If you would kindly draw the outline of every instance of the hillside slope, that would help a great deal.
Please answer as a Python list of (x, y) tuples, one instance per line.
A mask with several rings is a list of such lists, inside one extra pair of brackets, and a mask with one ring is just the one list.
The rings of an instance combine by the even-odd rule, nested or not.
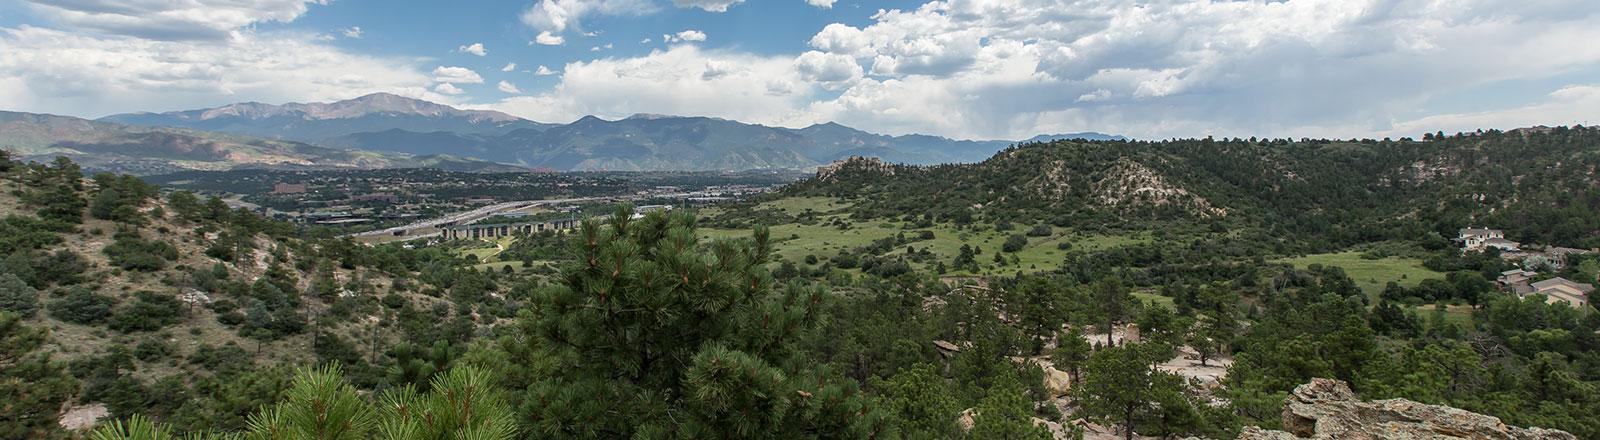
[[(48, 166), (0, 160), (0, 252), (0, 312), (17, 313), (28, 326), (50, 331), (48, 351), (68, 367), (75, 383), (63, 403), (105, 409), (115, 418), (151, 413), (189, 429), (241, 429), (247, 415), (280, 396), (294, 367), (337, 362), (358, 383), (399, 385), (427, 381), (436, 355), (473, 337), (479, 328), (513, 313), (502, 302), (478, 296), (497, 289), (498, 275), (454, 268), (465, 262), (442, 250), (408, 251), (397, 248), (371, 248), (311, 233), (183, 192), (157, 197), (157, 189), (134, 178), (103, 174), (85, 180), (70, 161)], [(68, 407), (56, 402), (49, 413)]]
[(1181, 140), (1158, 142), (1108, 141), (1098, 142), (1064, 141), (1023, 144), (977, 164), (929, 166), (892, 165), (856, 157), (823, 168), (816, 177), (785, 190), (787, 196), (823, 195), (854, 199), (856, 214), (877, 217), (916, 213), (961, 222), (974, 219), (1124, 226), (1170, 221), (1200, 222), (1262, 228), (1290, 238), (1312, 238), (1346, 243), (1379, 241), (1393, 234), (1454, 236), (1455, 229), (1469, 225), (1493, 225), (1525, 241), (1581, 247), (1600, 246), (1600, 225), (1585, 213), (1600, 209), (1600, 129), (1560, 127), (1491, 131), (1417, 140)]

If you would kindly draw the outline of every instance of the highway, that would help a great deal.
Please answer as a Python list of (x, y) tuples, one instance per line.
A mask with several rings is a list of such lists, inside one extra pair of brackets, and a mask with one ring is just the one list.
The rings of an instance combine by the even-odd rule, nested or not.
[[(347, 237), (366, 237), (384, 235), (392, 235), (399, 231), (413, 231), (418, 229), (439, 228), (448, 225), (459, 225), (466, 224), (506, 212), (536, 206), (600, 201), (631, 200), (642, 198), (679, 198), (692, 196), (696, 193), (681, 193), (677, 194), (661, 194), (594, 197), (562, 199), (555, 199), (505, 202), (486, 206), (463, 212), (451, 214), (443, 217), (415, 222), (407, 225), (393, 227), (385, 229), (345, 235)], [(409, 240), (434, 236), (438, 234), (413, 235), (408, 233), (403, 240)]]
[[(429, 228), (438, 228), (448, 225), (456, 225), (465, 224), (505, 212), (536, 206), (555, 204), (575, 203), (613, 199), (617, 197), (590, 197), (586, 198), (558, 199), (527, 201), (519, 201), (505, 202), (486, 206), (463, 212), (451, 214), (443, 217), (415, 222), (407, 225), (378, 230), (346, 235), (348, 237), (358, 237), (384, 235), (392, 235), (399, 231), (408, 231)], [(406, 237), (409, 238), (421, 238), (426, 236)]]

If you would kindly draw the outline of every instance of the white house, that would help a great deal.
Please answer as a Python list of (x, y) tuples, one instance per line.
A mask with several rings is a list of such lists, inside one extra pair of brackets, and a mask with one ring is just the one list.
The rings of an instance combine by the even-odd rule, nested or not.
[(1503, 231), (1497, 229), (1475, 228), (1470, 227), (1459, 230), (1459, 236), (1457, 240), (1462, 243), (1464, 251), (1482, 251), (1490, 247), (1497, 248), (1503, 251), (1516, 251), (1520, 249), (1520, 243), (1505, 239)]

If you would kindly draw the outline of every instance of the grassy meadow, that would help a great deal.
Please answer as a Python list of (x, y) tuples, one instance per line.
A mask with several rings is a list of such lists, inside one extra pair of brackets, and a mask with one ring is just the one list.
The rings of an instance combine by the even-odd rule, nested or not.
[(1414, 287), (1426, 279), (1433, 278), (1443, 279), (1445, 274), (1425, 268), (1420, 259), (1399, 257), (1389, 257), (1378, 259), (1363, 259), (1360, 252), (1347, 251), (1346, 252), (1308, 255), (1302, 257), (1277, 260), (1301, 268), (1314, 264), (1325, 266), (1335, 266), (1343, 268), (1347, 274), (1370, 299), (1376, 300), (1389, 282), (1394, 281), (1407, 288)]
[[(824, 260), (839, 253), (870, 245), (877, 240), (904, 233), (909, 240), (924, 231), (933, 232), (934, 239), (916, 241), (898, 247), (884, 255), (889, 256), (905, 255), (908, 245), (919, 251), (926, 249), (936, 256), (926, 264), (912, 263), (919, 270), (930, 269), (942, 261), (948, 265), (958, 254), (961, 247), (967, 244), (983, 251), (975, 257), (981, 268), (978, 274), (1014, 273), (1019, 270), (1026, 272), (1051, 269), (1060, 264), (1068, 251), (1060, 248), (1060, 243), (1070, 243), (1070, 249), (1090, 250), (1111, 248), (1149, 241), (1149, 236), (1086, 234), (1063, 228), (1054, 228), (1052, 235), (1044, 237), (1029, 237), (1029, 244), (1014, 254), (1020, 261), (1016, 264), (1008, 263), (1012, 254), (1006, 254), (1008, 264), (998, 265), (993, 261), (993, 253), (999, 251), (1009, 235), (1024, 233), (1027, 227), (1021, 224), (1011, 231), (995, 231), (992, 227), (960, 228), (947, 224), (938, 224), (923, 229), (901, 221), (851, 222), (845, 210), (850, 207), (850, 203), (827, 197), (794, 197), (760, 204), (756, 210), (780, 210), (790, 215), (799, 215), (808, 212), (816, 213), (818, 221), (812, 224), (790, 223), (769, 226), (775, 255), (779, 260), (800, 263), (810, 254)], [(750, 229), (719, 229), (702, 227), (699, 232), (706, 238), (730, 238), (749, 237)], [(974, 272), (951, 270), (952, 275), (970, 275)], [(835, 219), (847, 223), (847, 227), (842, 228), (834, 224)], [(702, 216), (716, 213), (702, 211)]]

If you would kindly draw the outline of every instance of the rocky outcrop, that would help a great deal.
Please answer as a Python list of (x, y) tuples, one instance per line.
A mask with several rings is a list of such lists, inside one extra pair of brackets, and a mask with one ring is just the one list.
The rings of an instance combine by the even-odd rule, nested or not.
[(1043, 383), (1045, 390), (1049, 393), (1051, 398), (1061, 398), (1070, 394), (1072, 383), (1070, 374), (1056, 368), (1050, 360), (1035, 358), (1029, 360), (1038, 366), (1043, 372)]
[(1297, 387), (1286, 400), (1283, 412), (1283, 432), (1248, 428), (1240, 435), (1239, 440), (1339, 439), (1368, 440), (1408, 440), (1413, 439), (1576, 440), (1576, 436), (1562, 431), (1537, 428), (1519, 428), (1506, 425), (1497, 418), (1446, 406), (1429, 405), (1403, 399), (1397, 399), (1361, 402), (1345, 382), (1329, 379), (1314, 379), (1310, 383)]
[(1176, 207), (1198, 217), (1226, 217), (1227, 209), (1214, 206), (1206, 199), (1170, 182), (1158, 171), (1138, 162), (1125, 158), (1119, 160), (1105, 171), (1102, 178), (1093, 185), (1093, 198), (1102, 206), (1123, 210), (1163, 207)]
[(103, 403), (94, 403), (85, 405), (72, 407), (63, 412), (58, 421), (59, 425), (66, 430), (75, 431), (85, 431), (93, 428), (100, 420), (108, 418), (110, 414), (108, 409)]
[(818, 168), (816, 177), (818, 181), (830, 182), (836, 180), (839, 176), (849, 173), (879, 174), (890, 176), (895, 174), (895, 167), (875, 157), (852, 156), (845, 159), (838, 160)]

